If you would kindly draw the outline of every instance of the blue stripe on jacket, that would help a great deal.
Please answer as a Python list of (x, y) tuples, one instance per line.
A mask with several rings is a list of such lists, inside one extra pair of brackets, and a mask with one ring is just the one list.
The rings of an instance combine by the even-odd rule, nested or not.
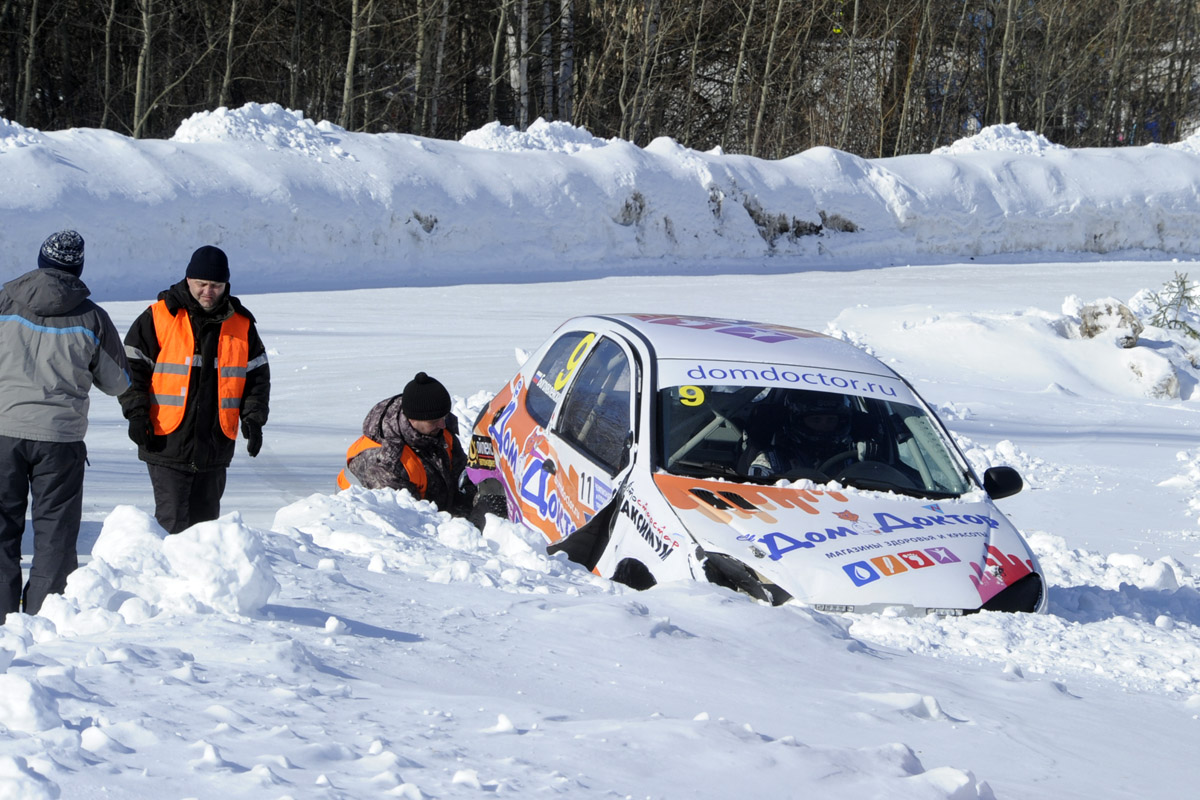
[(90, 329), (84, 326), (76, 326), (65, 328), (59, 328), (37, 324), (19, 315), (0, 315), (0, 322), (7, 321), (16, 321), (28, 328), (37, 332), (59, 334), (85, 334), (91, 339), (92, 343), (98, 346), (100, 342), (99, 337)]

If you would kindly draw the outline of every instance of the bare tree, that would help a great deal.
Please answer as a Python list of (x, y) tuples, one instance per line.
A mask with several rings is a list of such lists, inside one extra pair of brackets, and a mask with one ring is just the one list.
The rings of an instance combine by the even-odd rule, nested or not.
[(559, 58), (559, 68), (557, 77), (558, 93), (558, 118), (571, 122), (573, 118), (574, 45), (573, 40), (575, 36), (571, 0), (559, 0), (560, 5), (559, 26), (560, 31)]
[(39, 0), (32, 0), (29, 14), (25, 66), (23, 71), (24, 81), (19, 113), (19, 119), (28, 121), (31, 99), (33, 95), (34, 67), (37, 51), (37, 42), (39, 27), (38, 11), (39, 7)]

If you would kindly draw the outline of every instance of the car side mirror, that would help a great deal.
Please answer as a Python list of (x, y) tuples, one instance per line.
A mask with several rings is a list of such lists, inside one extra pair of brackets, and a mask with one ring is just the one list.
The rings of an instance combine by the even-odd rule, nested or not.
[(986, 470), (983, 477), (983, 487), (993, 500), (1003, 499), (1019, 493), (1023, 487), (1023, 481), (1019, 473), (1014, 468), (1006, 466), (996, 466)]

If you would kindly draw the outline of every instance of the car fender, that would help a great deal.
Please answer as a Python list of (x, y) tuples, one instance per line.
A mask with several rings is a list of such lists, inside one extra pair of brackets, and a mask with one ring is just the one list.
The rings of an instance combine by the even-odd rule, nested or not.
[(596, 566), (598, 574), (612, 578), (622, 562), (631, 559), (641, 563), (659, 583), (695, 578), (699, 575), (693, 540), (683, 527), (672, 509), (650, 483), (646, 493), (647, 482), (627, 481), (613, 500), (612, 520), (608, 543)]

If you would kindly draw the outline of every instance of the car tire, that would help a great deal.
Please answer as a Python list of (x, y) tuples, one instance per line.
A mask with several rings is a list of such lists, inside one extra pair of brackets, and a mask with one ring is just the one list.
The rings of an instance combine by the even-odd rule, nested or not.
[(631, 558), (627, 558), (619, 562), (611, 577), (612, 581), (623, 584), (639, 591), (644, 591), (656, 585), (657, 581), (649, 570), (641, 561)]
[(492, 514), (503, 519), (508, 519), (507, 503), (502, 484), (496, 478), (489, 478), (484, 480), (478, 485), (472, 507), (468, 515), (468, 521), (482, 531), (486, 520), (486, 514)]

